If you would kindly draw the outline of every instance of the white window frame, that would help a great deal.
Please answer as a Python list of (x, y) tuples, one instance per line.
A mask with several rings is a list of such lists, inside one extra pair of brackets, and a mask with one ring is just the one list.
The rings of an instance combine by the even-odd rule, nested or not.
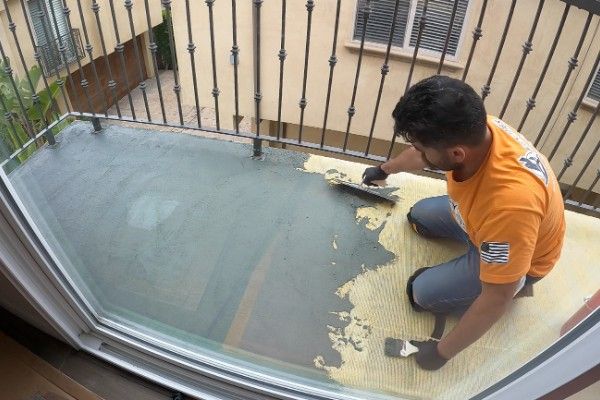
[[(392, 45), (391, 49), (412, 55), (416, 46), (410, 46), (410, 39), (415, 21), (417, 5), (419, 0), (410, 0), (409, 14), (407, 19), (406, 30), (404, 36), (404, 42), (402, 46)], [(469, 26), (471, 11), (475, 0), (467, 0), (468, 2), (466, 11), (455, 54), (446, 53), (445, 60), (454, 62), (458, 62), (462, 54), (462, 49), (466, 34), (467, 28)], [(350, 31), (350, 41), (354, 43), (360, 43), (360, 40), (354, 39), (355, 27), (359, 9), (358, 6), (360, 0), (354, 0), (354, 9), (352, 23), (352, 28)], [(442, 52), (431, 50), (419, 46), (419, 55), (428, 56), (434, 58), (441, 58)], [(365, 46), (374, 47), (387, 48), (387, 44), (371, 42), (365, 38)], [(428, 28), (426, 24), (425, 30)]]

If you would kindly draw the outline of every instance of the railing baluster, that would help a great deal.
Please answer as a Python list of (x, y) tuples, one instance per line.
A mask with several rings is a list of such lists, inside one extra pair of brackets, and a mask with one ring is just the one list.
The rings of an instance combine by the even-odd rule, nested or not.
[(590, 194), (593, 190), (600, 179), (600, 169), (598, 169), (595, 178), (586, 191), (582, 197), (578, 204), (580, 206), (585, 203)]
[(109, 102), (105, 92), (102, 89), (97, 71), (96, 64), (93, 55), (93, 46), (91, 45), (85, 20), (81, 4), (81, 0), (77, 0), (77, 4), (81, 25), (84, 33), (84, 37), (86, 42), (85, 49), (88, 54), (97, 89), (102, 92), (102, 96), (104, 101), (105, 106), (104, 111), (105, 116), (108, 116)]
[(560, 180), (568, 168), (571, 167), (575, 156), (579, 150), (583, 142), (587, 136), (594, 122), (600, 111), (600, 103), (599, 101), (593, 114), (591, 115), (587, 125), (579, 139), (576, 145), (568, 157), (564, 160), (564, 164), (562, 169), (558, 175), (558, 180)]
[(302, 93), (301, 98), (299, 102), (299, 106), (301, 110), (300, 115), (300, 123), (298, 140), (299, 144), (302, 140), (302, 136), (304, 127), (304, 117), (305, 109), (307, 104), (306, 93), (306, 89), (308, 70), (308, 65), (310, 46), (311, 31), (312, 21), (312, 14), (314, 7), (314, 0), (308, 0), (306, 4), (307, 14), (307, 26), (306, 37), (305, 54), (304, 69), (303, 78)]
[(195, 57), (195, 53), (196, 47), (193, 41), (193, 38), (191, 25), (190, 4), (190, 0), (186, 0), (186, 19), (188, 35), (188, 44), (187, 48), (190, 58), (191, 70), (193, 83), (195, 104), (197, 124), (200, 129), (202, 127), (201, 120), (201, 113), (199, 104), (197, 75), (196, 70)]
[(352, 95), (351, 102), (347, 112), (348, 114), (348, 118), (344, 141), (343, 147), (343, 151), (346, 151), (349, 137), (351, 124), (353, 117), (356, 113), (355, 102), (360, 74), (362, 64), (362, 60), (364, 51), (364, 46), (369, 16), (372, 10), (371, 7), (371, 0), (366, 0), (366, 4), (362, 11), (363, 13), (363, 27), (361, 35), (361, 40), (359, 52)]
[[(254, 16), (253, 20), (254, 42), (254, 86), (255, 114), (256, 136), (260, 136), (260, 127), (261, 119), (260, 106), (262, 98), (261, 87), (261, 38), (260, 34), (261, 28), (261, 12), (262, 0), (254, 0)], [(260, 153), (259, 149), (256, 150)]]
[(498, 118), (503, 118), (505, 112), (507, 108), (510, 101), (519, 78), (526, 59), (529, 54), (532, 50), (533, 46), (532, 42), (534, 37), (545, 0), (539, 0), (538, 7), (534, 19), (528, 38), (522, 47), (523, 51), (522, 56), (514, 77), (510, 88), (503, 106), (501, 111)]
[(164, 101), (161, 82), (159, 72), (157, 61), (157, 51), (158, 47), (155, 41), (154, 33), (152, 25), (148, 0), (144, 0), (144, 5), (149, 37), (149, 45), (148, 47), (151, 52), (152, 56), (153, 71), (157, 85), (157, 89), (159, 96), (159, 102), (160, 102), (163, 121), (166, 125), (167, 119), (164, 106)]
[(560, 88), (556, 96), (553, 104), (549, 111), (545, 121), (536, 138), (533, 145), (537, 146), (538, 145), (554, 113), (554, 112), (570, 78), (572, 72), (578, 64), (578, 57), (586, 37), (593, 15), (590, 11), (588, 16), (574, 54), (568, 62), (567, 72), (564, 78)]
[(96, 114), (89, 93), (89, 82), (86, 78), (77, 50), (76, 44), (73, 32), (74, 32), (71, 22), (70, 17), (70, 10), (67, 5), (66, 0), (63, 0), (62, 4), (63, 6), (63, 12), (67, 23), (67, 27), (69, 35), (73, 49), (75, 53), (75, 57), (78, 67), (79, 74), (80, 78), (80, 84), (83, 90), (91, 113), (94, 115)]
[(507, 36), (508, 31), (511, 24), (514, 11), (516, 3), (516, 0), (512, 0), (511, 4), (505, 25), (501, 39), (499, 44), (494, 62), (486, 83), (482, 88), (482, 92), (481, 96), (484, 101), (489, 94), (491, 90), (491, 83), (495, 74), (500, 57), (502, 53), (503, 49)]
[(598, 150), (600, 149), (600, 139), (591, 153), (588, 159), (573, 183), (572, 184), (564, 196), (565, 201), (570, 198), (571, 195), (576, 186), (579, 182), (596, 155), (598, 154)]
[[(33, 55), (36, 61), (38, 66), (42, 72), (41, 74), (45, 89), (50, 92), (49, 85), (46, 76), (43, 72), (44, 70), (42, 62), (45, 61), (42, 57), (37, 48), (31, 27), (30, 23), (29, 14), (25, 8), (24, 1), (22, 0), (20, 2), (29, 36), (32, 46), (34, 52)], [(63, 81), (59, 79), (56, 81), (59, 88), (68, 111), (71, 111), (69, 103), (63, 85)], [(59, 115), (61, 114), (56, 98), (52, 97), (52, 102), (55, 112)], [(5, 0), (5, 9), (8, 10), (8, 8), (6, 4), (6, 0)], [(8, 11), (7, 14), (8, 17)]]
[(281, 120), (282, 108), (283, 88), (284, 66), (285, 59), (287, 54), (285, 48), (285, 37), (286, 31), (285, 27), (286, 19), (286, 0), (282, 0), (282, 6), (281, 29), (281, 36), (280, 49), (278, 53), (278, 57), (280, 61), (279, 78), (278, 103), (277, 131), (276, 135), (278, 140), (280, 139), (281, 135)]
[(142, 93), (145, 108), (148, 121), (152, 121), (151, 115), (149, 107), (146, 89), (147, 87), (143, 71), (142, 63), (142, 59), (137, 41), (137, 37), (134, 24), (132, 12), (133, 2), (130, 0), (125, 0), (124, 4), (127, 11), (129, 22), (130, 32), (132, 39), (134, 50), (135, 57), (137, 62), (138, 71), (140, 80), (139, 87)]
[(438, 67), (437, 74), (441, 74), (441, 72), (450, 41), (452, 30), (454, 23), (459, 2), (459, 0), (455, 0), (454, 3), (450, 21), (449, 20), (449, 24), (445, 41), (442, 53)]
[(234, 65), (234, 90), (235, 124), (235, 130), (239, 135), (239, 79), (238, 75), (239, 53), (239, 49), (237, 41), (237, 25), (236, 0), (232, 0), (232, 40), (233, 38), (231, 53)]
[[(414, 70), (419, 49), (423, 33), (426, 27), (427, 14), (428, 4), (429, 0), (424, 0), (423, 10), (419, 22), (419, 28), (414, 49), (410, 68), (404, 92), (406, 92), (410, 87)], [(389, 147), (387, 158), (389, 160), (391, 157), (395, 144), (397, 136), (393, 131), (391, 143)]]
[(371, 126), (365, 153), (366, 157), (369, 153), (369, 152), (373, 136), (381, 98), (385, 80), (388, 73), (389, 69), (388, 63), (394, 35), (400, 0), (396, 0), (393, 15), (392, 25), (391, 25), (385, 58), (381, 70), (381, 78), (374, 112)]
[(137, 120), (136, 115), (132, 97), (131, 94), (129, 78), (127, 74), (126, 62), (124, 55), (124, 46), (120, 39), (118, 27), (113, 0), (109, 0), (109, 4), (111, 12), (114, 32), (117, 43), (115, 47), (115, 51), (119, 54), (120, 63), (121, 67), (121, 76), (125, 84), (127, 92), (128, 100), (131, 109), (131, 113), (134, 120)]
[[(69, 111), (71, 110), (70, 101), (65, 92), (64, 88), (66, 81), (62, 79), (59, 73), (59, 68), (55, 67), (54, 70), (57, 84), (61, 87), (61, 90), (65, 98), (65, 102)], [(54, 35), (49, 29), (46, 23), (46, 13), (41, 9), (38, 14), (38, 16), (40, 19), (44, 35), (48, 38), (54, 37)], [(54, 40), (49, 40), (50, 44), (56, 49), (56, 52), (59, 56), (59, 63), (62, 59), (59, 47), (56, 47), (56, 44)], [(25, 10), (25, 6), (23, 2), (21, 4), (26, 19), (30, 18)], [(68, 79), (69, 79), (73, 88), (75, 87), (67, 68)], [(79, 104), (79, 97), (76, 93), (74, 97)], [(48, 59), (45, 60), (49, 63), (51, 61)]]
[(108, 57), (104, 35), (102, 28), (101, 21), (99, 14), (100, 9), (99, 5), (96, 0), (92, 0), (92, 6), (91, 8), (95, 15), (96, 24), (99, 34), (105, 67), (108, 72), (109, 78), (107, 85), (112, 94), (113, 98), (113, 103), (116, 109), (118, 117), (121, 118), (122, 116), (121, 110), (119, 104), (119, 99), (117, 93), (117, 82), (115, 81)]
[(424, 0), (423, 9), (419, 21), (419, 28), (413, 53), (410, 67), (405, 88), (405, 92), (410, 88), (415, 65), (422, 38), (422, 36), (427, 24), (427, 13), (429, 0)]
[(465, 69), (463, 73), (462, 80), (464, 82), (469, 71), (476, 46), (478, 42), (482, 36), (482, 26), (487, 7), (488, 0), (483, 0), (482, 8), (479, 17), (477, 25), (472, 33), (473, 41), (466, 64)]
[[(54, 25), (55, 34), (59, 42), (58, 51), (62, 57), (63, 65), (65, 69), (68, 79), (75, 94), (75, 98), (78, 104), (81, 104), (80, 100), (79, 95), (76, 94), (76, 87), (72, 78), (68, 63), (68, 59), (66, 53), (66, 48), (63, 42), (58, 28), (58, 24), (54, 8), (51, 4), (49, 7), (52, 18)], [(40, 15), (44, 31), (48, 38), (54, 35), (48, 35), (48, 32), (44, 17), (45, 15), (44, 11), (40, 11)], [(78, 112), (82, 113), (83, 109)]]
[(324, 120), (322, 128), (321, 139), (320, 147), (323, 148), (325, 139), (325, 135), (327, 124), (331, 94), (333, 79), (334, 69), (337, 63), (337, 57), (336, 52), (339, 27), (339, 20), (341, 4), (341, 0), (337, 0), (336, 11), (335, 23), (334, 28), (334, 32), (331, 55), (328, 61), (330, 67), (328, 85), (325, 107)]
[(556, 32), (554, 36), (554, 39), (548, 54), (547, 58), (536, 86), (533, 93), (526, 103), (526, 110), (524, 114), (518, 127), (518, 131), (521, 131), (530, 112), (534, 108), (536, 104), (536, 98), (546, 74), (552, 59), (559, 40), (567, 17), (570, 9), (570, 5), (565, 3), (565, 8)]
[(573, 108), (569, 113), (567, 117), (567, 121), (561, 133), (548, 158), (550, 160), (552, 160), (572, 123), (577, 119), (577, 112), (583, 101), (596, 74), (597, 69), (600, 62), (600, 51), (597, 56), (593, 67), (581, 93)]
[[(14, 41), (16, 45), (21, 63), (25, 72), (26, 78), (30, 88), (32, 97), (32, 102), (36, 107), (47, 129), (49, 126), (49, 123), (43, 111), (39, 97), (36, 92), (36, 86), (35, 88), (29, 74), (29, 69), (24, 58), (21, 46), (16, 33), (16, 25), (13, 20), (11, 13), (6, 0), (4, 0), (5, 10), (9, 23), (9, 29), (12, 33)], [(46, 138), (51, 145), (55, 144), (54, 136), (50, 130), (47, 130)], [(1, 41), (0, 44), (0, 53), (6, 66), (8, 64), (8, 60), (6, 56)], [(52, 97), (48, 89), (48, 94), (50, 98), (52, 102)], [(33, 132), (34, 136), (37, 132)]]
[(174, 82), (173, 90), (176, 96), (177, 103), (180, 122), (180, 125), (184, 126), (183, 114), (181, 100), (181, 88), (180, 84), (176, 50), (175, 42), (173, 34), (172, 18), (171, 13), (171, 0), (162, 0), (162, 4), (166, 11), (166, 18), (165, 22), (167, 25), (168, 34), (169, 38), (169, 44), (171, 52), (172, 66)]
[(215, 106), (216, 126), (217, 130), (220, 130), (220, 121), (218, 97), (220, 93), (219, 88), (218, 90), (217, 72), (215, 49), (214, 24), (213, 7), (215, 0), (205, 0), (206, 5), (207, 3), (209, 14), (209, 24), (210, 34), (211, 52), (212, 70), (213, 86), (212, 93), (214, 100)]

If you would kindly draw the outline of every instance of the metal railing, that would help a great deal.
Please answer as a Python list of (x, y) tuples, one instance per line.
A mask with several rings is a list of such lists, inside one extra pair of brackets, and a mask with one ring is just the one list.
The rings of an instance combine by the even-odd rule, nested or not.
[[(157, 63), (157, 44), (154, 36), (149, 1), (126, 1), (102, 3), (92, 0), (90, 10), (83, 9), (82, 1), (77, 0), (77, 16), (73, 16), (65, 1), (63, 11), (69, 27), (69, 37), (58, 36), (56, 42), (43, 46), (34, 46), (29, 19), (25, 19), (38, 64), (48, 72), (54, 72), (67, 110), (63, 117), (92, 118), (98, 128), (100, 119), (127, 121), (156, 125), (193, 129), (253, 139), (255, 155), (261, 155), (261, 142), (278, 143), (381, 162), (389, 159), (397, 148), (396, 137), (392, 133), (388, 139), (386, 156), (372, 153), (374, 133), (388, 73), (393, 39), (400, 0), (395, 1), (394, 13), (381, 68), (381, 73), (366, 145), (362, 151), (348, 147), (356, 104), (370, 13), (375, 0), (366, 0), (362, 12), (363, 21), (357, 60), (342, 147), (326, 145), (334, 76), (338, 62), (337, 50), (342, 0), (336, 0), (330, 58), (323, 63), (328, 63), (328, 85), (323, 91), (325, 108), (322, 125), (318, 127), (321, 139), (312, 143), (304, 138), (307, 91), (313, 22), (316, 0), (306, 0), (306, 31), (303, 39), (304, 55), (301, 96), (298, 102), (298, 138), (284, 138), (282, 113), (287, 53), (286, 37), (287, 0), (280, 0), (281, 13), (280, 50), (274, 56), (261, 53), (261, 7), (264, 0), (252, 0), (253, 48), (246, 50), (252, 53), (254, 61), (250, 68), (254, 78), (254, 129), (251, 133), (240, 130), (240, 113), (238, 19), (238, 1), (231, 0), (231, 38), (219, 37), (219, 41), (231, 40), (232, 77), (234, 84), (234, 129), (229, 130), (221, 128), (222, 112), (219, 106), (220, 94), (216, 60), (214, 0), (206, 0), (210, 49), (211, 71), (202, 71), (212, 76), (212, 94), (216, 118), (214, 127), (204, 126), (201, 121), (201, 110), (195, 53), (197, 49), (193, 38), (190, 0), (177, 0), (185, 3), (185, 21), (187, 25), (187, 37), (175, 37), (171, 17), (172, 1), (162, 0), (172, 57), (174, 85), (177, 107), (177, 121), (169, 121), (165, 109), (163, 90)], [(584, 42), (589, 38), (592, 19), (600, 12), (598, 2), (582, 0), (564, 0), (564, 10), (534, 90), (525, 105), (518, 129), (522, 128), (533, 109), (564, 29), (567, 16), (576, 7), (583, 8), (587, 13), (585, 24), (578, 28), (579, 41), (572, 54), (567, 59), (567, 69), (560, 87), (535, 140), (536, 145), (547, 136), (549, 124), (567, 87), (572, 81), (572, 73), (578, 64)], [(136, 38), (133, 12), (140, 7), (146, 18), (150, 57), (156, 83), (161, 112), (160, 118), (151, 114), (142, 66), (143, 61), (137, 42), (133, 40), (136, 60), (126, 58), (115, 13), (127, 13), (130, 36)], [(101, 85), (95, 63), (103, 63), (109, 77), (102, 94), (104, 106), (101, 113), (71, 110), (69, 104), (84, 104), (78, 100), (71, 103), (64, 90), (64, 78), (58, 74), (57, 69), (64, 68), (70, 83), (74, 88), (74, 76), (69, 69), (70, 54), (77, 54), (79, 81), (83, 94), (92, 111), (88, 77), (80, 62), (82, 46), (88, 54), (92, 77), (98, 89)], [(275, 133), (261, 132), (262, 111), (261, 62), (266, 57), (277, 57), (279, 68)], [(593, 164), (600, 146), (598, 142), (576, 178), (570, 185), (563, 185), (565, 201), (576, 207), (598, 213), (600, 207), (587, 203), (600, 180), (600, 168), (589, 186), (582, 188), (578, 186), (582, 177)], [(135, 63), (140, 81), (139, 87), (144, 99), (144, 117), (135, 109), (130, 89), (126, 94), (132, 116), (124, 116), (119, 106), (118, 85), (131, 86), (126, 71), (128, 63)], [(523, 52), (499, 116), (503, 116), (512, 100), (515, 88), (522, 75), (523, 66), (533, 47), (533, 42), (546, 1), (539, 0), (529, 33), (523, 45)], [(198, 126), (184, 125), (179, 71), (184, 68), (191, 68), (195, 111)], [(511, 0), (492, 66), (480, 93), (484, 101), (491, 93), (493, 80), (507, 40), (517, 0)], [(424, 0), (419, 20), (416, 41), (410, 60), (405, 88), (411, 86), (423, 35), (426, 30), (429, 0)], [(482, 26), (488, 9), (488, 0), (481, 0), (481, 8), (462, 75), (462, 81), (466, 80), (471, 68), (477, 46), (483, 34)], [(599, 53), (587, 84), (569, 115), (559, 139), (549, 155), (549, 159), (553, 158), (577, 115), (600, 60)], [(598, 115), (600, 104), (591, 113), (589, 121), (558, 175), (559, 180), (573, 164)], [(454, 0), (451, 16), (437, 70), (441, 72), (448, 49), (459, 0)], [(111, 29), (117, 42), (115, 50), (119, 58), (119, 68), (111, 65), (105, 39), (105, 29)], [(21, 52), (19, 41), (24, 39), (15, 34), (16, 27), (8, 6), (7, 0), (3, 0), (14, 41)], [(89, 37), (91, 30), (101, 41), (101, 54), (97, 59)], [(176, 41), (187, 41), (188, 60), (176, 52)], [(104, 26), (106, 22), (100, 15), (100, 7), (109, 7), (112, 29)], [(47, 123), (41, 134), (53, 143), (51, 126)], [(95, 25), (90, 27), (84, 15), (92, 11), (95, 15)], [(82, 30), (85, 42), (83, 47), (78, 29), (73, 29), (72, 24), (75, 20)], [(10, 125), (16, 122), (5, 107), (4, 112)], [(24, 0), (20, 0), (23, 13), (27, 14)], [(116, 116), (108, 113), (111, 106), (115, 106)], [(20, 59), (25, 71), (27, 66), (21, 53)], [(119, 84), (115, 78), (118, 74), (123, 79)], [(6, 71), (12, 78), (12, 71)]]

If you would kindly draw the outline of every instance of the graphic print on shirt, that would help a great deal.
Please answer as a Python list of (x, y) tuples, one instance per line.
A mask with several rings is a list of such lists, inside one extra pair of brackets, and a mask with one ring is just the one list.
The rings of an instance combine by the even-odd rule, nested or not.
[(544, 182), (547, 187), (548, 183), (548, 174), (537, 152), (529, 151), (527, 153), (519, 158), (519, 162), (526, 168)]
[(506, 264), (509, 262), (510, 244), (507, 242), (495, 242), (492, 241), (488, 242), (482, 242), (480, 249), (480, 255), (481, 261), (486, 263), (493, 264)]
[(543, 162), (540, 154), (535, 148), (532, 143), (528, 141), (525, 137), (503, 121), (494, 117), (493, 122), (506, 133), (522, 146), (526, 151), (518, 160), (520, 164), (540, 179), (547, 186), (549, 181), (548, 174)]
[(459, 210), (459, 205), (452, 198), (448, 197), (451, 209), (453, 215), (455, 220), (462, 229), (467, 233), (468, 233), (466, 226), (466, 225)]

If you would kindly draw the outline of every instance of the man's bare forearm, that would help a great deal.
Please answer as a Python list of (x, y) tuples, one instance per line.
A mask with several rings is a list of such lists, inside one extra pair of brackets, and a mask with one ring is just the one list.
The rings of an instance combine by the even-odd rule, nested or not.
[[(488, 331), (502, 316), (506, 311), (512, 301), (512, 296), (508, 296), (495, 293), (484, 290), (481, 294), (469, 308), (452, 331), (439, 342), (438, 351), (441, 356), (447, 359), (451, 358), (476, 341)], [(514, 285), (509, 285), (508, 294)]]
[(381, 165), (381, 168), (385, 173), (390, 174), (401, 172), (413, 171), (422, 169), (428, 166), (423, 158), (422, 153), (413, 147), (412, 146), (402, 152), (397, 156)]

